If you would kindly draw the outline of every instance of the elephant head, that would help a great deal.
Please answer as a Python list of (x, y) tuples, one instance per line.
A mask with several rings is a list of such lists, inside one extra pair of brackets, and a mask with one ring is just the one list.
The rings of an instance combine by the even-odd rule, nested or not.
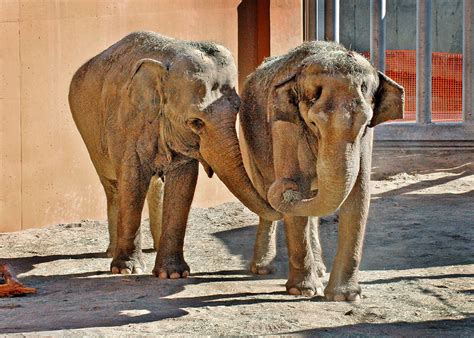
[(174, 54), (169, 60), (148, 58), (139, 60), (134, 66), (128, 84), (130, 96), (135, 105), (146, 105), (149, 109), (143, 110), (151, 112), (151, 119), (155, 118), (157, 113), (160, 120), (159, 143), (158, 147), (164, 150), (169, 162), (177, 153), (196, 159), (203, 165), (209, 177), (215, 172), (232, 193), (251, 210), (270, 219), (278, 219), (282, 217), (255, 190), (244, 168), (235, 127), (240, 101), (235, 89), (237, 72), (232, 56), (228, 50), (216, 44), (204, 42), (189, 42), (183, 51)]
[(337, 210), (347, 197), (352, 189), (358, 176), (360, 163), (361, 153), (372, 149), (361, 149), (361, 141), (367, 133), (372, 138), (371, 128), (383, 122), (403, 117), (404, 91), (402, 87), (382, 73), (377, 71), (364, 57), (339, 45), (325, 42), (320, 44), (319, 48), (289, 69), (286, 75), (276, 79), (269, 95), (268, 117), (274, 124), (284, 120), (290, 126), (298, 125), (303, 135), (308, 134), (316, 160), (317, 190), (303, 198), (296, 182), (289, 179), (278, 179), (268, 190), (268, 199), (271, 205), (281, 212), (299, 216), (324, 216)]

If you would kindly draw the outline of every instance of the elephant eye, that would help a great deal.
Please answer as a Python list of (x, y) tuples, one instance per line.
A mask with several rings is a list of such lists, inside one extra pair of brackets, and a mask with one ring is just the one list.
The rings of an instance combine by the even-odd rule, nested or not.
[(219, 87), (219, 83), (217, 82), (215, 82), (212, 87), (211, 90), (214, 91), (218, 89)]
[(322, 89), (321, 87), (318, 87), (315, 92), (314, 95), (314, 97), (309, 101), (311, 105), (314, 105), (318, 99), (319, 99), (321, 95)]
[(367, 92), (367, 83), (365, 82), (363, 82), (361, 86), (361, 90), (363, 94), (366, 94)]
[(195, 118), (188, 121), (189, 128), (190, 127), (195, 133), (199, 133), (202, 129), (204, 127), (204, 123), (201, 119)]

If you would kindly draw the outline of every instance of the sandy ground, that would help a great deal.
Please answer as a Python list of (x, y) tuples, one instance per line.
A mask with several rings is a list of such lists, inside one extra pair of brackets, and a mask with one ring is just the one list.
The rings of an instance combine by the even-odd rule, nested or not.
[[(103, 254), (107, 243), (106, 222), (90, 220), (52, 226), (47, 228), (0, 235), (0, 259), (13, 265), (21, 281), (39, 289), (38, 295), (0, 299), (0, 334), (53, 335), (182, 334), (192, 335), (297, 334), (331, 335), (336, 334), (357, 336), (374, 335), (474, 336), (474, 153), (378, 151), (374, 159), (373, 195), (360, 278), (364, 297), (360, 303), (330, 303), (321, 298), (307, 299), (285, 295), (286, 257), (282, 227), (279, 228), (279, 254), (276, 261), (278, 271), (272, 276), (257, 277), (248, 273), (257, 220), (256, 216), (238, 203), (231, 203), (208, 209), (193, 209), (190, 217), (185, 246), (185, 256), (193, 274), (189, 279), (161, 281), (151, 276), (155, 253), (150, 249), (146, 250), (147, 269), (145, 274), (136, 276), (113, 276), (108, 273), (109, 261)], [(329, 269), (336, 250), (337, 232), (336, 215), (322, 219), (321, 235), (325, 258)], [(152, 248), (149, 231), (145, 230), (145, 248)]]

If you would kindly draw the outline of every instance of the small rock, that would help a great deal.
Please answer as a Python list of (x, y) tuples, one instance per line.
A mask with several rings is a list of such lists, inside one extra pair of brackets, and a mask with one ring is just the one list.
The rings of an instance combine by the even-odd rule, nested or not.
[(82, 227), (82, 224), (80, 223), (72, 223), (70, 224), (66, 224), (64, 227), (68, 229), (73, 228), (78, 228)]
[(438, 288), (443, 288), (448, 289), (449, 287), (445, 285), (433, 285)]

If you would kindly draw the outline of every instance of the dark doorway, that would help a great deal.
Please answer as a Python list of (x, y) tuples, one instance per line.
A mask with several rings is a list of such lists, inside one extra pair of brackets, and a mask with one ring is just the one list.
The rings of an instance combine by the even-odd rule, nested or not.
[(254, 71), (257, 66), (262, 62), (264, 58), (270, 56), (270, 0), (243, 0), (238, 7), (238, 60), (239, 82), (239, 92), (243, 87), (244, 81), (249, 74)]

